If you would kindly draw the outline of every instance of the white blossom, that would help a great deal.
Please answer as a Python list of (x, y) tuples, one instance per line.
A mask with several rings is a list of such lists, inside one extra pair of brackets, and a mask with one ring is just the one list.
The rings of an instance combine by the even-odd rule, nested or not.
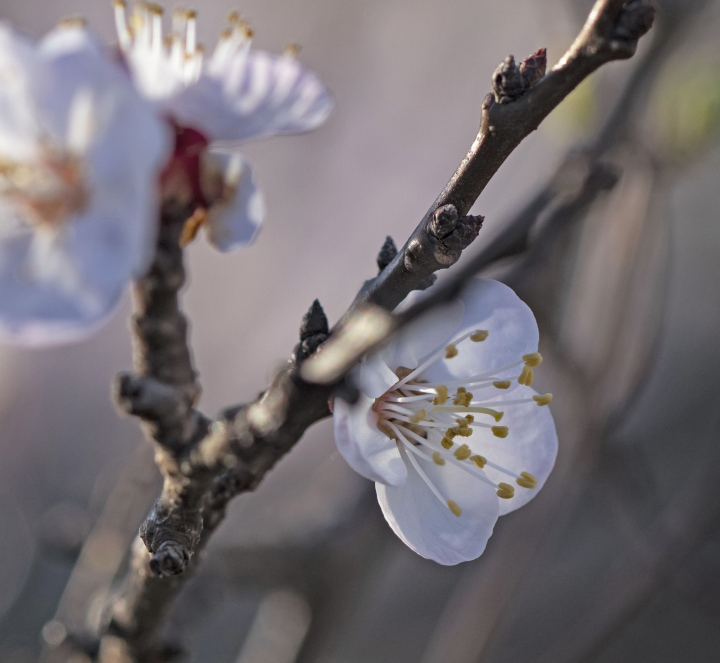
[(139, 96), (120, 67), (104, 55), (96, 42), (79, 24), (60, 27), (37, 44), (14, 32), (7, 24), (0, 24), (0, 335), (7, 341), (25, 344), (52, 344), (81, 338), (101, 324), (116, 305), (128, 281), (146, 270), (156, 235), (157, 181), (169, 149), (169, 131), (146, 101)]
[[(542, 360), (538, 350), (538, 331), (532, 312), (509, 288), (493, 280), (474, 279), (451, 305), (432, 312), (398, 333), (384, 349), (364, 359), (354, 375), (361, 392), (355, 406), (336, 398), (334, 406), (334, 433), (339, 451), (357, 472), (376, 482), (376, 492), (384, 516), (396, 534), (418, 554), (449, 566), (481, 556), (498, 517), (525, 505), (543, 485), (555, 462), (558, 440), (548, 406), (551, 394), (539, 395), (531, 388), (535, 368)], [(401, 307), (424, 295), (414, 292)]]
[(176, 10), (172, 17), (172, 32), (166, 37), (163, 32), (163, 8), (153, 4), (137, 3), (129, 13), (124, 1), (115, 0), (114, 5), (119, 42), (138, 90), (155, 104), (159, 111), (181, 126), (195, 129), (207, 139), (214, 169), (220, 172), (215, 188), (221, 191), (215, 207), (203, 218), (210, 242), (224, 252), (252, 242), (264, 218), (264, 205), (248, 163), (236, 154), (231, 159), (221, 153), (235, 153), (239, 145), (249, 140), (281, 134), (294, 134), (311, 130), (323, 123), (332, 109), (332, 98), (317, 76), (298, 62), (292, 49), (280, 55), (251, 49), (252, 31), (235, 11), (229, 18), (229, 27), (221, 35), (212, 53), (207, 57), (197, 39), (196, 12), (188, 10)]

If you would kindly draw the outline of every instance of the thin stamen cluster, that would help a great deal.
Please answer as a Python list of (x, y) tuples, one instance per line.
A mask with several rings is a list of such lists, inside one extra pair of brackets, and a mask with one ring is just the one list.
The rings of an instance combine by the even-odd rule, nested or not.
[[(481, 450), (482, 441), (477, 438), (489, 433), (498, 438), (506, 438), (510, 433), (509, 427), (497, 425), (503, 419), (504, 411), (496, 408), (532, 403), (543, 406), (551, 402), (552, 394), (512, 400), (493, 400), (492, 392), (484, 398), (475, 396), (478, 391), (493, 389), (507, 390), (515, 379), (520, 385), (529, 386), (533, 380), (533, 369), (542, 362), (540, 353), (527, 354), (512, 364), (461, 380), (430, 383), (422, 379), (423, 372), (441, 358), (451, 360), (461, 355), (459, 345), (465, 341), (482, 342), (488, 338), (487, 330), (476, 330), (460, 337), (422, 362), (414, 369), (401, 367), (396, 371), (399, 381), (375, 402), (374, 409), (378, 415), (378, 428), (397, 441), (398, 446), (406, 451), (410, 463), (436, 497), (458, 517), (463, 513), (458, 504), (442, 495), (418, 463), (418, 458), (432, 461), (439, 466), (450, 464), (461, 469), (480, 481), (495, 487), (498, 498), (511, 499), (515, 494), (515, 488), (511, 483), (491, 481), (482, 470), (487, 467), (505, 474), (522, 488), (533, 489), (537, 487), (537, 479), (527, 471), (515, 472), (498, 464), (478, 453), (467, 443), (458, 444), (457, 438), (470, 438), (480, 430), (474, 441)], [(512, 378), (500, 377), (508, 371), (523, 364), (522, 372)], [(475, 420), (484, 416), (493, 419), (494, 423)]]
[[(197, 11), (177, 8), (173, 13), (171, 34), (166, 37), (163, 32), (162, 21), (164, 10), (160, 5), (141, 2), (134, 4), (132, 10), (128, 12), (126, 3), (122, 0), (115, 0), (113, 4), (115, 12), (115, 21), (120, 47), (126, 54), (135, 49), (140, 50), (149, 55), (166, 59), (174, 72), (183, 83), (188, 84), (198, 80), (202, 69), (204, 53), (204, 47), (197, 42)], [(226, 63), (249, 50), (253, 33), (250, 27), (237, 12), (232, 12), (228, 17), (229, 27), (222, 32), (209, 62), (209, 68), (221, 67)]]

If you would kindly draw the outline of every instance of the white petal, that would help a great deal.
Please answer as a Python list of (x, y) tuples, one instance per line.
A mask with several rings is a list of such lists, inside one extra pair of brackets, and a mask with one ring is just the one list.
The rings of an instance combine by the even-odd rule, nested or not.
[(301, 133), (315, 128), (324, 122), (333, 107), (332, 98), (315, 74), (290, 57), (253, 50), (228, 61), (223, 68), (206, 69), (197, 82), (180, 91), (167, 101), (167, 108), (180, 122), (197, 129), (219, 144), (236, 143), (264, 136)]
[[(80, 40), (75, 43), (45, 47), (36, 68), (27, 66), (15, 72), (27, 80), (28, 117), (35, 130), (35, 153), (29, 161), (41, 168), (41, 154), (50, 143), (55, 150), (77, 158), (81, 165), (81, 180), (86, 198), (78, 212), (56, 222), (54, 230), (29, 226), (22, 221), (22, 206), (10, 211), (4, 204), (2, 225), (16, 230), (0, 233), (0, 333), (13, 342), (29, 344), (59, 343), (79, 339), (103, 323), (118, 301), (131, 278), (146, 269), (154, 248), (157, 218), (157, 178), (171, 146), (167, 129), (145, 100), (141, 99), (120, 67)], [(13, 113), (13, 98), (8, 105), (0, 104), (0, 128)], [(17, 233), (18, 219), (25, 233)]]
[[(441, 467), (430, 461), (418, 459), (421, 467), (444, 497), (455, 501), (462, 510), (461, 517), (455, 516), (446, 505), (441, 503), (413, 468), (409, 469), (406, 483), (399, 487), (376, 484), (376, 491), (383, 514), (396, 535), (413, 550), (422, 556), (444, 565), (452, 565), (475, 559), (481, 555), (492, 532), (498, 516), (498, 500), (493, 487), (483, 483), (450, 464)], [(403, 449), (403, 455), (411, 453)]]
[(31, 42), (13, 31), (8, 24), (0, 22), (0, 141), (3, 159), (23, 161), (36, 157), (38, 148), (39, 128), (32, 96), (49, 83), (48, 74)]
[(206, 228), (210, 243), (221, 251), (226, 252), (246, 246), (253, 242), (265, 217), (265, 207), (261, 192), (257, 186), (250, 165), (240, 154), (213, 154), (224, 174), (225, 182), (225, 191), (229, 194), (229, 199), (213, 206), (210, 211)]
[[(90, 335), (105, 323), (121, 297), (123, 289), (119, 287), (107, 292), (83, 292), (75, 288), (67, 289), (68, 279), (53, 280), (39, 279), (32, 271), (32, 264), (26, 259), (31, 252), (30, 242), (32, 238), (28, 233), (11, 241), (3, 240), (0, 245), (0, 337), (3, 341), (26, 346), (46, 346), (78, 341)], [(42, 263), (48, 274), (62, 272), (58, 264)], [(38, 258), (42, 255), (42, 247), (38, 247), (40, 251)], [(72, 279), (72, 273), (67, 273), (68, 278)]]
[(361, 394), (356, 405), (350, 405), (338, 397), (335, 401), (333, 417), (335, 440), (340, 453), (355, 471), (371, 480), (394, 485), (403, 485), (408, 474), (395, 442), (377, 429), (377, 415), (371, 408), (375, 400)]
[[(523, 471), (531, 472), (538, 480), (536, 489), (528, 489), (518, 486), (512, 478), (491, 468), (485, 467), (486, 473), (490, 479), (496, 482), (504, 481), (515, 486), (515, 498), (500, 500), (500, 515), (504, 515), (528, 503), (542, 488), (554, 465), (558, 449), (558, 440), (552, 415), (548, 406), (538, 406), (535, 402), (502, 407), (502, 400), (498, 400), (497, 408), (505, 412), (501, 423), (509, 428), (508, 437), (503, 439), (490, 436), (483, 437), (482, 445), (474, 444), (471, 436), (469, 444), (476, 450), (491, 461), (518, 474)], [(532, 388), (522, 387), (506, 398), (509, 400), (530, 397), (536, 393)], [(501, 398), (507, 397), (503, 392)]]
[(374, 399), (379, 397), (391, 388), (398, 380), (397, 375), (388, 367), (379, 354), (376, 353), (363, 359), (357, 368), (353, 373), (353, 379), (357, 385), (363, 392), (367, 396)]
[(102, 44), (98, 38), (80, 24), (69, 26), (58, 26), (45, 35), (38, 43), (38, 49), (44, 56), (54, 58), (67, 53), (82, 51), (91, 56), (100, 57), (104, 51)]
[[(379, 352), (386, 364), (394, 371), (399, 367), (416, 368), (422, 360), (446, 345), (456, 334), (463, 317), (465, 307), (463, 301), (455, 300), (434, 310), (401, 329), (399, 333), (395, 335), (387, 346)], [(421, 292), (415, 291), (408, 296), (394, 311), (401, 312), (416, 302), (427, 296), (427, 291)]]
[[(458, 346), (459, 354), (451, 359), (442, 358), (423, 372), (422, 378), (434, 382), (468, 377), (508, 365), (521, 359), (521, 355), (537, 351), (539, 334), (536, 321), (531, 310), (510, 288), (499, 282), (487, 279), (474, 278), (470, 281), (460, 297), (465, 305), (463, 320), (456, 332), (456, 337), (477, 329), (489, 331), (488, 338), (482, 342), (464, 341)], [(520, 367), (509, 373), (519, 374)]]

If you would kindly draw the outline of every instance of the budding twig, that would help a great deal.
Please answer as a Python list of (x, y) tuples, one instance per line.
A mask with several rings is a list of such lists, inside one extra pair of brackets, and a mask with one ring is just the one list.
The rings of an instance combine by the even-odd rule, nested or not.
[[(156, 259), (150, 274), (139, 283), (136, 323), (136, 375), (120, 377), (117, 391), (123, 410), (140, 416), (157, 447), (159, 463), (165, 477), (163, 492), (142, 530), (147, 548), (137, 546), (121, 600), (115, 603), (99, 660), (143, 661), (152, 658), (157, 627), (188, 574), (172, 575), (194, 567), (198, 553), (222, 519), (227, 502), (237, 493), (253, 489), (273, 466), (298, 441), (309, 425), (329, 415), (328, 399), (360, 357), (388, 337), (406, 318), (391, 317), (388, 312), (413, 290), (424, 286), (437, 270), (453, 265), (478, 233), (484, 218), (467, 214), (480, 193), (509, 154), (576, 85), (605, 62), (631, 56), (650, 18), (646, 0), (598, 0), (580, 35), (557, 66), (544, 77), (541, 73), (542, 55), (537, 53), (517, 67), (522, 92), (518, 95), (506, 88), (517, 78), (508, 61), (506, 76), (497, 83), (498, 103), (491, 94), (483, 102), (480, 131), (463, 162), (402, 248), (390, 258), (390, 246), (378, 262), (382, 272), (363, 287), (344, 319), (317, 353), (328, 332), (320, 304), (314, 303), (304, 320), (295, 357), (255, 402), (228, 409), (212, 422), (193, 409), (199, 391), (186, 340), (186, 323), (177, 306), (177, 292), (182, 284), (182, 254), (177, 241), (186, 216), (171, 214), (164, 221)], [(120, 650), (122, 658), (111, 658)]]

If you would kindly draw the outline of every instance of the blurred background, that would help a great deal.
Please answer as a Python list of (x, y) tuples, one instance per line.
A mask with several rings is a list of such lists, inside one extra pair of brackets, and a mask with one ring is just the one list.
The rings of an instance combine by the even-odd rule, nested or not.
[[(527, 507), (501, 520), (482, 558), (450, 569), (422, 559), (404, 547), (382, 520), (372, 485), (352, 473), (335, 449), (329, 420), (315, 426), (254, 493), (235, 500), (200, 573), (184, 590), (168, 623), (167, 636), (186, 645), (194, 663), (430, 663), (716, 661), (720, 647), (720, 410), (714, 388), (720, 368), (720, 144), (720, 3), (715, 0), (658, 0), (663, 14), (633, 60), (607, 65), (578, 89), (506, 162), (473, 209), (487, 218), (471, 255), (523, 214), (534, 220), (531, 251), (493, 267), (489, 273), (510, 283), (538, 314), (545, 361), (536, 378), (539, 391), (551, 391), (560, 441), (559, 463), (542, 493)], [(592, 4), (589, 0), (362, 0), (246, 0), (239, 8), (256, 30), (256, 46), (277, 51), (290, 41), (302, 45), (301, 59), (333, 89), (337, 108), (325, 126), (311, 134), (247, 146), (270, 209), (266, 225), (252, 249), (219, 257), (200, 239), (189, 248), (190, 281), (182, 300), (192, 322), (192, 343), (204, 390), (200, 407), (208, 413), (255, 396), (293, 349), (301, 316), (317, 296), (332, 322), (342, 314), (363, 281), (376, 273), (375, 256), (389, 233), (402, 245), (472, 143), (493, 69), (509, 52), (520, 59), (545, 45), (552, 65), (570, 44)], [(31, 663), (65, 636), (64, 628), (92, 629), (127, 560), (127, 550), (160, 488), (150, 452), (135, 421), (117, 416), (108, 398), (111, 378), (131, 366), (127, 300), (113, 322), (83, 345), (42, 352), (0, 347), (0, 662)], [(82, 14), (106, 39), (113, 39), (112, 11), (105, 0), (0, 0), (0, 17), (38, 37), (67, 15)], [(200, 38), (210, 48), (234, 5), (225, 0), (206, 0), (198, 6)], [(621, 177), (610, 191), (586, 185), (596, 163), (571, 150), (592, 144), (608, 172)], [(71, 663), (90, 661), (77, 653)]]

